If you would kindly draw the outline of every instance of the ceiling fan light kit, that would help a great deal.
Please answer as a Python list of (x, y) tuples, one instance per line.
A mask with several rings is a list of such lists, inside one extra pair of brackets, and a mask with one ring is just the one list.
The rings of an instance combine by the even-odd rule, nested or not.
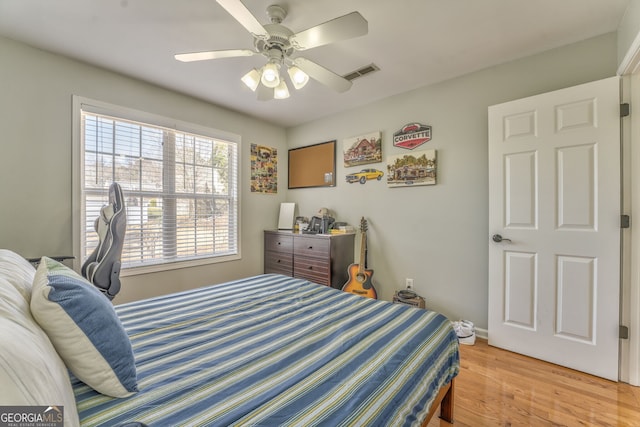
[[(262, 25), (240, 0), (215, 0), (253, 36), (255, 50), (241, 49), (187, 53), (174, 55), (177, 60), (187, 62), (244, 56), (263, 55), (269, 61), (260, 69), (252, 69), (240, 79), (253, 91), (258, 93), (258, 100), (283, 99), (290, 97), (289, 90), (284, 80), (280, 75), (280, 68), (284, 65), (295, 90), (302, 89), (311, 78), (339, 92), (343, 92), (349, 89), (352, 83), (341, 76), (303, 57), (290, 58), (296, 52), (368, 34), (368, 22), (356, 11), (294, 34), (290, 29), (280, 24), (287, 17), (287, 10), (279, 5), (269, 5), (266, 11), (272, 23)], [(259, 91), (260, 83), (266, 88)]]
[(260, 82), (261, 78), (261, 74), (257, 69), (253, 69), (244, 75), (241, 79), (251, 90), (255, 92)]
[(296, 66), (294, 65), (288, 67), (287, 71), (290, 77), (292, 83), (297, 90), (301, 89), (307, 84), (309, 80), (309, 76)]
[(280, 80), (279, 71), (280, 65), (272, 62), (268, 62), (263, 68), (261, 80), (262, 84), (270, 88), (274, 88), (280, 85)]
[(274, 99), (284, 99), (289, 98), (290, 94), (287, 86), (284, 80), (281, 80), (279, 85), (274, 89)]

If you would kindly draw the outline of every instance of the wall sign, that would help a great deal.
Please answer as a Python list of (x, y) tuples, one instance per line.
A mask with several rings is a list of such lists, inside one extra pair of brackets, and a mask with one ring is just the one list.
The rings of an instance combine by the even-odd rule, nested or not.
[(436, 150), (431, 149), (407, 154), (389, 156), (387, 160), (387, 182), (389, 187), (403, 187), (427, 185), (435, 185), (437, 181), (437, 169)]
[(382, 147), (381, 132), (379, 131), (355, 137), (344, 139), (343, 144), (344, 166), (347, 167), (380, 162), (382, 161)]
[(273, 194), (277, 194), (277, 149), (256, 144), (251, 144), (251, 168), (250, 187), (252, 193)]
[(421, 145), (431, 140), (432, 130), (431, 126), (415, 123), (409, 123), (393, 134), (393, 145), (397, 147), (408, 149), (412, 149)]

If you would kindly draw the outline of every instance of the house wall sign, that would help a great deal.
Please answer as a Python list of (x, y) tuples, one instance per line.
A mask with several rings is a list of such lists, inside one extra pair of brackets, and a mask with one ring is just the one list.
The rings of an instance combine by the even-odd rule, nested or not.
[(393, 134), (393, 146), (409, 149), (413, 149), (431, 140), (432, 130), (431, 126), (425, 125), (418, 123), (409, 123)]

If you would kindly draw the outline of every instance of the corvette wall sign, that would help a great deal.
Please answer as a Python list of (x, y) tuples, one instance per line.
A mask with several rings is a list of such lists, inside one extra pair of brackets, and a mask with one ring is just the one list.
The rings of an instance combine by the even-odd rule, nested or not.
[(431, 126), (415, 123), (409, 123), (393, 134), (393, 146), (409, 149), (413, 149), (431, 140), (432, 130)]

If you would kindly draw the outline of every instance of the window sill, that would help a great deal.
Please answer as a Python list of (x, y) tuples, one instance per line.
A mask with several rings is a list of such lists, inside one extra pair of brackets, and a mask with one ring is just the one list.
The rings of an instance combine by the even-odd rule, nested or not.
[(240, 254), (235, 254), (231, 255), (195, 259), (180, 261), (159, 263), (133, 267), (123, 268), (120, 273), (120, 277), (134, 276), (139, 275), (167, 271), (200, 266), (238, 260), (241, 259)]

